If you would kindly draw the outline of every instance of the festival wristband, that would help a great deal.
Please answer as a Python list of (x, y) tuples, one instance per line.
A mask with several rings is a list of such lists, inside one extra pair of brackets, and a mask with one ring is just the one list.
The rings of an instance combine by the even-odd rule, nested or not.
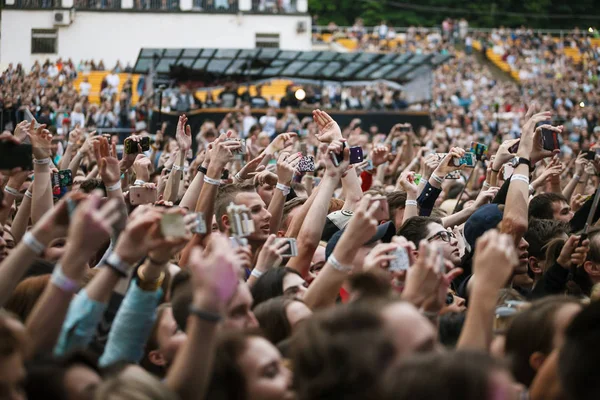
[(204, 176), (204, 182), (211, 185), (220, 186), (221, 182), (221, 181), (217, 179), (209, 178), (208, 176)]
[(70, 293), (75, 293), (79, 290), (80, 286), (79, 286), (78, 282), (68, 277), (63, 273), (62, 268), (60, 264), (56, 264), (53, 271), (51, 278), (51, 283), (58, 288), (65, 292)]
[(30, 231), (28, 231), (23, 237), (23, 243), (29, 248), (36, 254), (39, 255), (43, 252), (46, 247), (45, 245), (44, 245), (36, 239)]

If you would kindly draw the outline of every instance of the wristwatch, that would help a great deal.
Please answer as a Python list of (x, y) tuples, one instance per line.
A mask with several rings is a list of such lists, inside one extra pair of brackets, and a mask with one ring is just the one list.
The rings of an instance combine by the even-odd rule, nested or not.
[(522, 157), (515, 157), (510, 161), (510, 165), (514, 168), (516, 168), (521, 164), (526, 164), (529, 168), (531, 171), (531, 164), (530, 160), (527, 159)]

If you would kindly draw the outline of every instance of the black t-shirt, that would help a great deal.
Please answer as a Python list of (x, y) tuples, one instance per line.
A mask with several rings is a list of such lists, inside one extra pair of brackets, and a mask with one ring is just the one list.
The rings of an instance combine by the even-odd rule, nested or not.
[(224, 92), (220, 93), (219, 97), (221, 101), (221, 106), (227, 108), (231, 108), (235, 107), (237, 101), (238, 95), (236, 91), (222, 91)]

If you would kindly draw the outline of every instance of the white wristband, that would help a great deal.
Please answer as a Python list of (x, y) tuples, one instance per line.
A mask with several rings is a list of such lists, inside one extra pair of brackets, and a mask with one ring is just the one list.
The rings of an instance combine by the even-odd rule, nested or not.
[(490, 184), (486, 181), (485, 181), (482, 186), (483, 189), (488, 189), (490, 186)]
[(441, 185), (445, 179), (438, 176), (434, 173), (433, 172), (430, 178), (434, 180), (436, 182)]
[(221, 183), (220, 180), (216, 179), (213, 179), (206, 176), (204, 176), (204, 182), (211, 185), (220, 186)]
[(523, 175), (519, 174), (513, 174), (511, 178), (511, 182), (516, 180), (524, 182), (525, 182), (528, 186), (530, 181), (528, 176)]
[(406, 200), (405, 203), (405, 207), (408, 206), (416, 206), (414, 207), (418, 206), (418, 204), (416, 200)]
[(529, 193), (532, 194), (536, 191), (535, 190), (534, 187), (530, 184), (529, 185)]
[(252, 270), (250, 275), (258, 279), (259, 278), (263, 275), (263, 272), (256, 270), (258, 269), (254, 269)]
[(39, 242), (33, 235), (29, 230), (23, 237), (23, 241), (25, 245), (31, 249), (36, 255), (40, 255), (44, 250), (46, 246)]
[(138, 179), (137, 178), (134, 182), (134, 186), (140, 186), (144, 184), (145, 182), (145, 181)]
[(345, 273), (351, 272), (352, 268), (351, 266), (344, 266), (331, 254), (327, 261), (331, 264), (334, 269), (340, 272), (347, 272)]
[(182, 171), (184, 168), (175, 164), (174, 164), (172, 168), (173, 169), (178, 171)]
[(579, 183), (581, 176), (576, 174), (574, 176), (573, 174), (573, 179), (578, 181)]
[(27, 198), (32, 198), (32, 192), (29, 191), (29, 189), (25, 192), (25, 196), (29, 197)]
[(113, 185), (105, 187), (107, 191), (110, 192), (116, 191), (121, 189), (121, 184), (122, 183), (118, 182)]
[(63, 291), (69, 293), (76, 293), (80, 287), (78, 283), (74, 280), (68, 277), (62, 272), (62, 268), (60, 264), (56, 264), (51, 277), (51, 283)]
[(50, 158), (47, 158), (43, 159), (35, 159), (32, 161), (36, 164), (43, 165), (50, 164), (51, 160)]
[(126, 277), (131, 269), (132, 265), (129, 264), (122, 260), (119, 255), (114, 252), (110, 252), (112, 253), (106, 258), (105, 262), (107, 265)]
[(4, 190), (5, 192), (14, 196), (19, 196), (19, 191), (15, 189), (8, 186), (5, 186)]
[(277, 189), (281, 191), (282, 191), (283, 195), (286, 196), (290, 193), (291, 190), (290, 187), (280, 183), (277, 183), (276, 188)]
[(233, 178), (234, 178), (234, 181), (240, 182), (244, 181), (243, 180), (240, 175), (239, 172), (235, 174)]

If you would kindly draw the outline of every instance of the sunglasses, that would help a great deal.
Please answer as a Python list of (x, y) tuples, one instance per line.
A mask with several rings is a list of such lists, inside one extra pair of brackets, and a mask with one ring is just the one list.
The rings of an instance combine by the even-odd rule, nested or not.
[(428, 243), (429, 242), (440, 239), (442, 241), (450, 243), (452, 239), (456, 239), (456, 235), (453, 232), (449, 231), (440, 231), (428, 239)]

